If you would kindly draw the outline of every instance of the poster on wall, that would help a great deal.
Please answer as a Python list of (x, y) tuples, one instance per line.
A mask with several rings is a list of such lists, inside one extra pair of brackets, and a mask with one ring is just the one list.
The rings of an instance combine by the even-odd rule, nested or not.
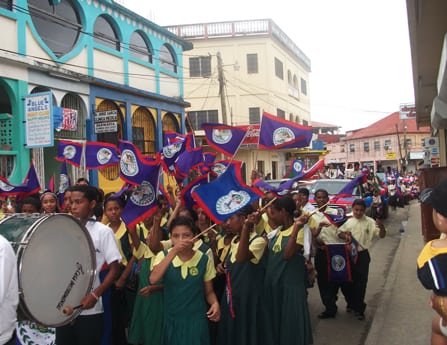
[(52, 97), (51, 92), (45, 92), (43, 93), (38, 93), (26, 95), (24, 98), (24, 106), (25, 140), (26, 148), (36, 148), (53, 146), (54, 140), (52, 110)]

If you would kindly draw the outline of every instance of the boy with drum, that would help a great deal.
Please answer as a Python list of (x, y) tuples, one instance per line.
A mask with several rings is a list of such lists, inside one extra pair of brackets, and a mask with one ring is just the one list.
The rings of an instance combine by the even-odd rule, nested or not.
[[(113, 232), (110, 228), (99, 222), (94, 217), (94, 211), (97, 204), (97, 199), (98, 192), (96, 188), (92, 186), (82, 185), (72, 186), (71, 201), (71, 213), (76, 217), (85, 225), (92, 239), (95, 248), (96, 260), (96, 273), (94, 279), (92, 291), (83, 297), (79, 304), (83, 310), (81, 314), (72, 322), (68, 325), (56, 328), (56, 343), (59, 345), (96, 345), (101, 344), (104, 323), (103, 316), (103, 306), (101, 296), (107, 288), (111, 286), (117, 277), (119, 272), (119, 263), (121, 256), (116, 243)], [(99, 277), (99, 273), (104, 264), (108, 265), (109, 271), (101, 284)]]

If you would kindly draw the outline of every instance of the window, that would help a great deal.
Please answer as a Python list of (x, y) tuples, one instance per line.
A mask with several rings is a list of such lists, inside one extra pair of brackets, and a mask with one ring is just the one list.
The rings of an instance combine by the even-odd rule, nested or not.
[[(60, 57), (70, 52), (74, 47), (78, 41), (82, 26), (79, 16), (71, 0), (63, 0), (56, 6), (51, 5), (51, 2), (47, 0), (28, 0), (29, 12), (35, 28), (42, 40), (53, 53), (58, 57)], [(1, 7), (5, 7), (4, 1), (0, 1)]]
[(285, 111), (281, 110), (282, 109), (277, 109), (277, 116), (280, 118), (285, 119)]
[(287, 75), (288, 84), (289, 86), (293, 86), (292, 74), (290, 70), (288, 70)]
[(279, 59), (275, 58), (275, 75), (282, 80), (284, 79), (283, 70), (283, 64)]
[(189, 58), (190, 77), (210, 77), (211, 75), (211, 56), (203, 56), (199, 57)]
[(188, 112), (188, 117), (191, 121), (194, 130), (199, 130), (203, 129), (201, 127), (202, 123), (211, 122), (218, 123), (218, 111), (216, 110), (206, 110), (202, 111), (194, 111)]
[[(12, 0), (0, 0), (0, 8), (6, 8), (4, 9), (12, 10)], [(6, 175), (2, 175), (0, 176), (4, 176)]]
[(258, 73), (258, 55), (256, 54), (247, 54), (247, 73), (250, 74)]
[(249, 124), (259, 124), (260, 122), (260, 108), (256, 107), (252, 107), (254, 108), (249, 108)]
[(374, 150), (376, 151), (380, 151), (380, 141), (374, 141)]
[(109, 20), (106, 16), (99, 16), (96, 20), (94, 27), (94, 40), (95, 42), (115, 50), (120, 51), (120, 41), (117, 34), (115, 29)]
[(355, 144), (351, 143), (350, 145), (349, 143), (349, 152), (355, 152)]
[(386, 150), (390, 150), (391, 148), (391, 141), (392, 140), (388, 139), (384, 141), (384, 149)]
[(152, 55), (153, 57), (152, 50), (146, 40), (142, 33), (136, 31), (132, 33), (129, 46), (129, 52), (132, 57), (148, 62), (153, 63)]
[(406, 139), (405, 143), (405, 147), (408, 148), (412, 146), (412, 139)]
[(308, 121), (303, 119), (303, 124), (302, 122), (303, 126), (309, 126), (309, 122)]
[(369, 152), (370, 147), (369, 146), (369, 142), (364, 142), (363, 144), (364, 152)]
[(172, 53), (170, 48), (165, 44), (160, 48), (160, 67), (173, 72), (177, 74), (177, 66), (175, 61), (174, 54)]
[(305, 79), (301, 78), (301, 90), (302, 94), (307, 95), (307, 83)]

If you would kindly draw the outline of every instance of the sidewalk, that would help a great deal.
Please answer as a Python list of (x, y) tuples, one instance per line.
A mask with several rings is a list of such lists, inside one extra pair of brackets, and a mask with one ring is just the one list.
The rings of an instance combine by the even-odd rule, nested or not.
[(398, 247), (383, 290), (378, 301), (378, 305), (364, 345), (387, 345), (402, 344), (423, 345), (430, 344), (431, 322), (434, 312), (429, 305), (429, 297), (431, 292), (422, 287), (416, 275), (416, 260), (424, 244), (421, 232), (421, 219), (419, 203), (415, 202), (410, 205), (408, 222)]

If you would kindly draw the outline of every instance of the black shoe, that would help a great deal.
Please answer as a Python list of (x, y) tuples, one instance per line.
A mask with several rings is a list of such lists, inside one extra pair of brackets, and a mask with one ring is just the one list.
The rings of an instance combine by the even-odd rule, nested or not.
[(318, 313), (318, 318), (320, 319), (324, 319), (335, 318), (336, 314), (334, 313), (330, 313), (326, 311), (323, 312), (319, 314)]
[(365, 318), (365, 316), (363, 312), (357, 312), (356, 311), (355, 316), (358, 320), (363, 321)]
[(350, 313), (354, 310), (350, 307), (348, 305), (346, 308), (346, 312), (349, 313)]

